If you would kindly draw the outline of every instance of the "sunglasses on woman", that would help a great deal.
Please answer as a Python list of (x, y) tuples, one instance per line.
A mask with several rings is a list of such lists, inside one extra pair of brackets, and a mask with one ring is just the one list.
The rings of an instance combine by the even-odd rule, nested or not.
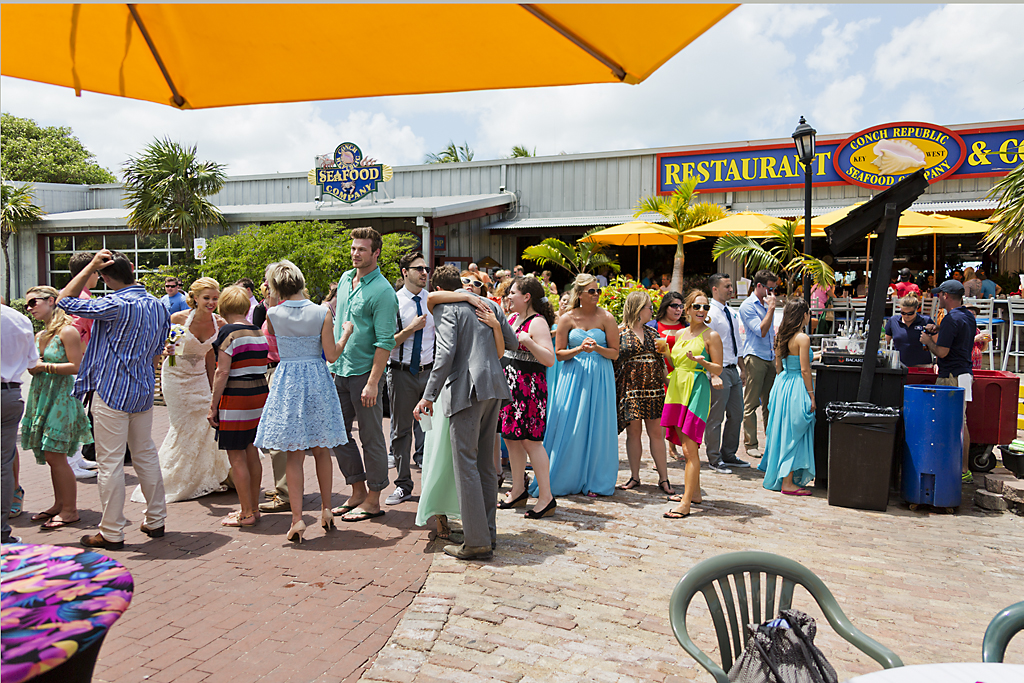
[(463, 284), (471, 284), (475, 287), (480, 289), (483, 285), (483, 282), (464, 277), (461, 280)]
[(710, 311), (711, 309), (710, 304), (693, 304), (692, 307), (695, 310), (699, 310)]
[(673, 303), (668, 305), (668, 308), (675, 309), (681, 309), (685, 306), (681, 303)]
[(583, 290), (583, 291), (588, 294), (595, 295), (600, 295), (602, 289), (598, 288), (592, 288), (594, 287)]
[(27, 300), (26, 305), (26, 309), (31, 309), (36, 306), (38, 302), (45, 300), (45, 298), (32, 298)]

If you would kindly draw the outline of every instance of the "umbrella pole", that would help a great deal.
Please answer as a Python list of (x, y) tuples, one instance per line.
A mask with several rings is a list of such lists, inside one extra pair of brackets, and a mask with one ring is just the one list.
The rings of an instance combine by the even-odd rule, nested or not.
[(639, 282), (643, 279), (640, 273), (640, 253), (641, 247), (638, 240), (637, 249), (637, 282)]
[(933, 282), (938, 286), (937, 263), (937, 234), (933, 233)]
[(871, 242), (870, 234), (867, 238), (866, 264), (865, 269), (865, 275), (870, 269)]

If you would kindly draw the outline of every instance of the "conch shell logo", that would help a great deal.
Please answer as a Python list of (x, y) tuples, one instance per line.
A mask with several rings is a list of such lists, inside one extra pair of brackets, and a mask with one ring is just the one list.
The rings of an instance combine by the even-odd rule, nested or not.
[(883, 175), (897, 175), (927, 166), (924, 152), (912, 143), (906, 140), (883, 140), (874, 145), (873, 152), (877, 157), (871, 162)]

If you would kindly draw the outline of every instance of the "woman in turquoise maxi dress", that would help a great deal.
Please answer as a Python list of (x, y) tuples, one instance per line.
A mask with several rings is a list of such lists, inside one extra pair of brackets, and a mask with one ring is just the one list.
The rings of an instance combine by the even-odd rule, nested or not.
[(769, 418), (766, 427), (766, 447), (758, 469), (765, 473), (762, 487), (788, 495), (809, 496), (811, 492), (803, 488), (815, 478), (814, 443), (815, 406), (813, 396), (810, 365), (812, 358), (810, 339), (802, 330), (807, 326), (810, 318), (806, 302), (794, 299), (787, 304), (776, 340), (775, 350), (777, 375), (769, 398)]

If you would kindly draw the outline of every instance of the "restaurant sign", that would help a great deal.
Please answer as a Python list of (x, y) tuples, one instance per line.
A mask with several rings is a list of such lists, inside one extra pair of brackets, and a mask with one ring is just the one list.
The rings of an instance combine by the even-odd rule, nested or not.
[[(1024, 159), (1024, 125), (999, 125), (986, 124), (952, 130), (932, 124), (914, 123), (891, 123), (862, 131), (844, 139), (819, 139), (811, 166), (814, 186), (829, 186), (855, 184), (874, 189), (886, 189), (919, 168), (925, 168), (930, 183), (945, 178), (972, 178), (1004, 175)], [(752, 191), (804, 187), (804, 169), (792, 143), (783, 144), (738, 146), (658, 155), (658, 194), (671, 194), (680, 183), (691, 177), (697, 178), (697, 189), (702, 192)]]
[(934, 182), (950, 176), (965, 161), (966, 149), (963, 139), (951, 130), (930, 124), (908, 122), (882, 125), (856, 133), (841, 144), (833, 155), (833, 163), (838, 175), (851, 183), (872, 189), (885, 189), (923, 168), (926, 180)]
[(332, 158), (327, 157), (308, 173), (307, 178), (310, 184), (320, 186), (324, 194), (328, 194), (346, 203), (354, 203), (368, 194), (376, 191), (378, 183), (388, 181), (394, 176), (390, 166), (376, 163), (374, 159), (364, 158), (360, 148), (353, 142), (342, 142), (336, 149)]

